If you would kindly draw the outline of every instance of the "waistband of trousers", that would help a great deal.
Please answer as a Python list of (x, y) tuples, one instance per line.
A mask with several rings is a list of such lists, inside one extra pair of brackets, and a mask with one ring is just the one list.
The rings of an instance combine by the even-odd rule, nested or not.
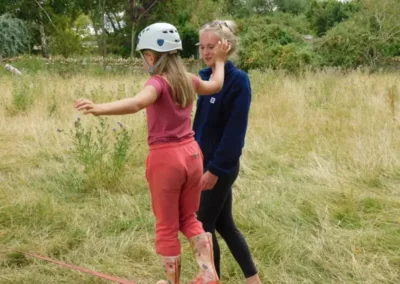
[(180, 141), (172, 142), (165, 142), (149, 146), (150, 151), (155, 151), (163, 149), (174, 148), (185, 145), (189, 144), (195, 141), (194, 137), (192, 137)]

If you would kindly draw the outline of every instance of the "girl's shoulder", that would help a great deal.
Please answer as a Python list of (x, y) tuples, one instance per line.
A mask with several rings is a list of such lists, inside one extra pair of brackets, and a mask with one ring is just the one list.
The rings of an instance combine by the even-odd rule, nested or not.
[(160, 96), (166, 84), (168, 87), (168, 81), (163, 76), (159, 75), (152, 75), (147, 81), (145, 84), (147, 86), (153, 86), (156, 90), (158, 96)]
[(165, 75), (163, 74), (155, 74), (157, 75), (152, 75), (148, 80), (148, 81), (152, 80), (156, 80), (162, 82), (167, 82), (167, 79)]

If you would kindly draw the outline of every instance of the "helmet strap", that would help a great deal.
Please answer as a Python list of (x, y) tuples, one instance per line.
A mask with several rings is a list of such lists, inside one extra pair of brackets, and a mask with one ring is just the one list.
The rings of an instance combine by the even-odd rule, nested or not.
[(150, 75), (153, 75), (155, 71), (155, 70), (160, 64), (163, 59), (168, 55), (167, 53), (163, 53), (153, 66), (151, 66), (143, 55), (144, 54), (140, 53), (143, 60), (144, 60), (148, 67), (148, 71)]

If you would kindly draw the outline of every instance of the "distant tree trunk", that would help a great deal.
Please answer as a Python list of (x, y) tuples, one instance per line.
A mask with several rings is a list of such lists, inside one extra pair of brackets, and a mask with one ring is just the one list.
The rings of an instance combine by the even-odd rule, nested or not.
[(136, 44), (136, 25), (133, 21), (132, 25), (131, 42), (131, 57), (134, 57)]
[(119, 20), (118, 22), (118, 18), (116, 14), (112, 12), (111, 12), (114, 17), (114, 20), (115, 18), (118, 26), (118, 28), (121, 32), (122, 28), (120, 22)]
[(99, 1), (100, 18), (101, 30), (102, 28), (101, 41), (102, 49), (103, 63), (107, 53), (107, 47), (106, 38), (105, 19), (105, 0), (100, 0), (102, 1)]
[[(107, 13), (107, 17), (111, 24), (113, 29), (114, 33), (119, 31), (119, 29), (117, 29), (114, 23), (114, 21), (110, 14), (111, 13)], [(117, 18), (114, 19), (118, 22)]]
[(149, 0), (145, 1), (143, 0), (141, 1), (129, 0), (129, 9), (128, 11), (130, 15), (132, 23), (131, 38), (131, 57), (134, 57), (135, 53), (137, 28), (138, 28), (140, 21), (145, 14), (156, 4), (158, 0)]
[(43, 16), (41, 10), (39, 13), (39, 29), (41, 41), (41, 44), (42, 54), (44, 58), (49, 58), (48, 47), (47, 43), (46, 36), (43, 23)]

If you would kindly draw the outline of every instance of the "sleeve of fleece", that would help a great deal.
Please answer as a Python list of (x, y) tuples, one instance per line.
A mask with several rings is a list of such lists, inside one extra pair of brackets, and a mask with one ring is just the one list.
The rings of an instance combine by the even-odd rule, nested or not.
[(240, 81), (240, 85), (237, 92), (233, 98), (230, 110), (229, 109), (230, 116), (227, 123), (220, 143), (214, 156), (214, 159), (207, 164), (207, 169), (216, 176), (220, 176), (231, 172), (237, 164), (241, 156), (244, 145), (248, 122), (249, 111), (251, 100), (251, 88), (249, 79), (246, 73), (243, 72)]

